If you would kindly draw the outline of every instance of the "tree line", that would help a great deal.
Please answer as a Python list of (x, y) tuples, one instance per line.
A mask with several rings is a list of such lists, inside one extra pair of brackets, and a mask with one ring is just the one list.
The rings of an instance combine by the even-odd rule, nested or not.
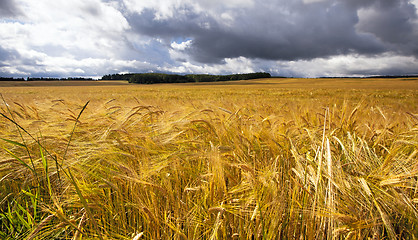
[[(236, 74), (226, 75), (195, 74), (183, 75), (176, 74), (154, 73), (136, 73), (118, 74), (114, 74), (104, 75), (100, 80), (123, 80), (127, 81), (131, 83), (148, 84), (161, 83), (176, 83), (199, 82), (209, 82), (226, 81), (245, 80), (261, 78), (269, 78), (271, 77), (270, 73), (260, 72), (255, 73)], [(74, 77), (63, 78), (45, 77), (30, 77), (26, 78), (0, 77), (0, 81), (88, 81), (93, 80), (92, 78)]]
[(27, 81), (87, 81), (94, 80), (91, 78), (76, 77), (60, 78), (55, 78), (45, 77), (47, 78), (42, 77), (38, 78), (29, 77), (28, 76)]
[(147, 73), (111, 74), (103, 76), (101, 80), (125, 80), (131, 83), (147, 84), (162, 83), (176, 83), (199, 82), (211, 82), (224, 81), (245, 80), (261, 78), (269, 78), (271, 77), (270, 73), (260, 72), (255, 73), (238, 74), (224, 75), (220, 75), (198, 74), (180, 75), (176, 74), (152, 73)]
[(22, 81), (26, 80), (24, 78), (20, 78), (6, 77), (0, 77), (0, 81)]

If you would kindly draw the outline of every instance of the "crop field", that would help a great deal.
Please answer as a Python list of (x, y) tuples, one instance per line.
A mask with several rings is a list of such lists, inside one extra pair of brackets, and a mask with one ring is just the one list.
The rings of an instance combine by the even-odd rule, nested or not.
[(418, 79), (281, 79), (277, 78), (230, 82), (141, 85), (116, 82), (0, 82), (0, 239), (128, 239), (132, 240), (147, 239), (418, 239)]

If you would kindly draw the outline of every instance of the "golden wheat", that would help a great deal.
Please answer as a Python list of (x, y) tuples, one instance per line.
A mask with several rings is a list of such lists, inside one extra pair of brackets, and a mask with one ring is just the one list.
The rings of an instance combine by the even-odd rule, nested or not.
[(71, 87), (4, 88), (0, 111), (2, 118), (0, 122), (1, 145), (0, 160), (0, 237), (8, 238), (43, 239), (47, 238), (70, 239), (330, 239), (415, 239), (418, 234), (418, 163), (417, 159), (418, 145), (417, 93), (414, 88), (392, 90), (372, 89), (369, 82), (366, 88), (341, 90), (337, 87), (304, 89), (278, 87), (277, 82), (254, 82), (231, 85), (233, 89), (215, 85), (107, 86)]

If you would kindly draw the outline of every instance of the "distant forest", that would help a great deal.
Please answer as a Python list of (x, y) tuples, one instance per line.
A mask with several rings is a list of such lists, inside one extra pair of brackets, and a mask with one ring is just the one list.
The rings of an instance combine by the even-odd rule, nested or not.
[[(256, 73), (237, 74), (227, 75), (220, 75), (198, 74), (181, 75), (175, 74), (153, 73), (138, 73), (118, 74), (114, 74), (104, 75), (100, 80), (123, 80), (127, 81), (131, 83), (148, 84), (161, 83), (176, 83), (199, 82), (211, 82), (224, 81), (245, 80), (261, 78), (269, 78), (271, 77), (270, 73), (258, 72)], [(67, 78), (33, 77), (29, 77), (26, 79), (22, 78), (18, 78), (0, 77), (0, 81), (87, 81), (94, 80), (91, 78), (71, 77)]]
[(23, 78), (14, 78), (4, 77), (0, 77), (0, 81), (25, 81), (25, 79)]
[(163, 83), (176, 83), (199, 82), (211, 82), (224, 81), (245, 80), (261, 78), (269, 78), (271, 77), (270, 73), (259, 72), (257, 73), (236, 74), (228, 75), (218, 75), (198, 74), (180, 75), (174, 74), (152, 73), (146, 73), (124, 74), (116, 74), (106, 75), (102, 77), (102, 80), (126, 80), (132, 83), (146, 84)]

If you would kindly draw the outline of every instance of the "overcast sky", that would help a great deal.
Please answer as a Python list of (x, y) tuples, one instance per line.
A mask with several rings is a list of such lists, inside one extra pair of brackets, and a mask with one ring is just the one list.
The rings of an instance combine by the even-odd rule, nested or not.
[(202, 73), (223, 74), (266, 71), (274, 75), (298, 77), (385, 75), (418, 74), (418, 0), (52, 0), (0, 0), (0, 76), (27, 77), (67, 77), (74, 76), (97, 77), (111, 73), (138, 72)]

